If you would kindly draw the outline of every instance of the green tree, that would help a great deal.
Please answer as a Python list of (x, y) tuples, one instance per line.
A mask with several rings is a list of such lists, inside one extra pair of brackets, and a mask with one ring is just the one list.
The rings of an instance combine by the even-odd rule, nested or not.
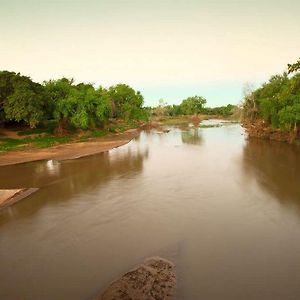
[(127, 120), (133, 118), (139, 118), (139, 115), (142, 111), (142, 107), (144, 99), (140, 92), (135, 90), (129, 86), (125, 84), (119, 84), (109, 88), (108, 93), (109, 98), (112, 104), (112, 116), (116, 118), (122, 118)]
[(296, 133), (297, 129), (297, 125), (300, 121), (300, 103), (298, 103), (293, 105), (284, 107), (279, 113), (279, 119), (281, 124), (285, 126), (289, 125), (288, 126), (288, 128), (291, 130), (293, 124), (293, 129)]
[[(42, 93), (42, 90), (39, 85), (34, 83), (29, 77), (20, 75), (20, 73), (11, 72), (7, 71), (1, 71), (0, 74), (0, 123), (6, 122), (4, 120), (22, 121), (28, 121), (28, 116), (23, 120), (23, 116), (30, 114), (26, 105), (31, 105), (34, 100), (36, 93)], [(26, 93), (26, 95), (21, 95), (22, 91), (23, 89)], [(21, 96), (25, 102), (24, 104), (22, 103)], [(5, 111), (9, 112), (8, 117), (5, 112)], [(33, 113), (33, 116), (36, 112), (36, 109)], [(36, 122), (31, 121), (32, 124)], [(15, 96), (12, 95), (16, 92)], [(7, 102), (10, 97), (9, 103)]]
[(37, 83), (32, 82), (28, 77), (24, 77), (22, 76), (13, 81), (13, 92), (9, 95), (4, 104), (4, 108), (5, 118), (9, 120), (17, 121), (18, 122), (23, 121), (28, 124), (32, 128), (36, 127), (43, 119), (44, 115), (44, 93), (43, 86)]
[(297, 62), (293, 64), (288, 64), (288, 73), (290, 73), (300, 70), (300, 57)]
[(203, 110), (203, 108), (207, 101), (206, 100), (206, 99), (200, 96), (195, 96), (193, 97), (188, 97), (187, 99), (183, 100), (181, 104), (180, 103), (181, 111), (182, 113), (186, 115), (198, 114), (202, 112)]

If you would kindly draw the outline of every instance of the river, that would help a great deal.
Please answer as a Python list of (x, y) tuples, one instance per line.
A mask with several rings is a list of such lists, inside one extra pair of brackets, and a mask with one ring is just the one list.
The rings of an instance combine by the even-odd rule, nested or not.
[(283, 143), (260, 140), (247, 140), (244, 131), (239, 124), (225, 124), (220, 127), (204, 128), (172, 126), (167, 134), (154, 130), (142, 133), (128, 144), (108, 152), (76, 160), (35, 162), (0, 168), (0, 188), (36, 187), (40, 188), (35, 194), (0, 212), (0, 299), (89, 299), (103, 289), (113, 280), (148, 257), (157, 255), (171, 260), (177, 265), (178, 287), (178, 299), (195, 300), (236, 300), (295, 300), (300, 298), (300, 149)]

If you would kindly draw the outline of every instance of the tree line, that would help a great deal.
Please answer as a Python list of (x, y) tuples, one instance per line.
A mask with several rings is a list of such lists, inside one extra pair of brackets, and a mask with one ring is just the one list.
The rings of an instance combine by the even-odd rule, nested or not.
[(100, 86), (95, 88), (93, 84), (80, 83), (76, 85), (73, 79), (64, 78), (45, 81), (41, 84), (33, 81), (30, 77), (22, 75), (18, 73), (7, 71), (0, 71), (0, 124), (7, 124), (11, 123), (29, 126), (31, 128), (48, 125), (48, 121), (54, 121), (56, 125), (56, 132), (62, 133), (71, 127), (77, 129), (87, 129), (102, 128), (106, 126), (111, 119), (121, 119), (127, 121), (132, 121), (147, 120), (152, 115), (176, 116), (201, 114), (229, 116), (234, 113), (236, 106), (230, 104), (226, 106), (217, 107), (213, 108), (205, 107), (207, 100), (200, 96), (189, 97), (185, 99), (178, 105), (169, 105), (164, 101), (160, 99), (159, 106), (152, 108), (147, 108), (143, 107), (144, 99), (141, 93), (137, 91), (125, 84), (119, 84), (106, 88)]
[(147, 118), (147, 113), (143, 107), (144, 99), (140, 92), (135, 90), (126, 84), (119, 84), (112, 86), (107, 89), (102, 87), (95, 88), (94, 85), (82, 83), (76, 84), (73, 79), (62, 78), (57, 80), (53, 80), (45, 81), (41, 84), (33, 81), (30, 77), (21, 75), (20, 73), (5, 71), (0, 71), (0, 123), (16, 122), (27, 125), (34, 128), (44, 123), (49, 120), (55, 120), (61, 130), (70, 126), (80, 129), (86, 129), (102, 127), (107, 123), (110, 118), (117, 118), (127, 120), (143, 120)]
[(185, 99), (178, 105), (174, 104), (175, 105), (168, 105), (162, 98), (159, 102), (159, 105), (151, 110), (153, 115), (164, 116), (170, 116), (193, 115), (202, 114), (209, 115), (216, 115), (226, 117), (232, 116), (238, 109), (236, 105), (229, 104), (225, 106), (216, 107), (210, 108), (212, 107), (205, 107), (207, 101), (204, 97), (200, 96), (193, 96)]
[(268, 82), (263, 83), (259, 88), (246, 94), (244, 99), (243, 110), (245, 119), (254, 122), (258, 120), (262, 120), (274, 128), (279, 128), (294, 133), (296, 138), (300, 123), (300, 73), (296, 72), (300, 70), (300, 59), (294, 64), (288, 64), (288, 72), (279, 75), (275, 75), (270, 78)]

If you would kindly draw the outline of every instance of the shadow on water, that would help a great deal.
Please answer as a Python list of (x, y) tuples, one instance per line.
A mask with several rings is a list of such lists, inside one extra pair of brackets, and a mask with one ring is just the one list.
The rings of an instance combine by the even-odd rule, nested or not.
[(0, 188), (5, 189), (21, 187), (38, 187), (43, 188), (28, 198), (0, 212), (0, 225), (7, 222), (11, 219), (22, 217), (29, 217), (35, 213), (41, 208), (47, 205), (65, 205), (68, 200), (76, 200), (76, 196), (97, 189), (111, 181), (124, 175), (135, 176), (142, 172), (144, 160), (148, 158), (149, 152), (148, 148), (131, 147), (130, 146), (110, 152), (107, 152), (75, 160), (60, 161), (45, 161), (8, 166), (0, 168)]
[(199, 128), (190, 128), (185, 131), (182, 131), (181, 134), (181, 138), (183, 143), (188, 144), (196, 145), (200, 145), (203, 143), (203, 139)]
[(300, 216), (300, 196), (299, 181), (296, 180), (300, 178), (300, 151), (299, 147), (289, 145), (284, 143), (255, 139), (249, 139), (245, 145), (243, 151), (243, 170), (247, 176), (250, 175), (254, 175), (256, 180), (260, 187), (272, 195), (283, 205), (296, 208)]

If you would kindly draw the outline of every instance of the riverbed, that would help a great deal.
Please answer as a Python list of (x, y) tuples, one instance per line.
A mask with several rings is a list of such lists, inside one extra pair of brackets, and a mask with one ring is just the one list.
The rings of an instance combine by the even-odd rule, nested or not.
[(51, 160), (0, 167), (0, 189), (38, 188), (37, 192), (10, 207), (0, 211), (0, 299), (90, 299), (103, 290), (115, 279), (150, 256), (160, 256), (172, 261), (176, 264), (178, 284), (178, 299), (195, 300), (237, 299), (250, 300), (295, 300), (300, 298), (300, 151), (298, 147), (282, 143), (255, 139), (248, 140), (240, 124), (220, 123), (219, 127), (170, 126), (164, 131), (151, 130), (145, 131), (126, 145), (108, 152), (73, 160), (59, 161)]

